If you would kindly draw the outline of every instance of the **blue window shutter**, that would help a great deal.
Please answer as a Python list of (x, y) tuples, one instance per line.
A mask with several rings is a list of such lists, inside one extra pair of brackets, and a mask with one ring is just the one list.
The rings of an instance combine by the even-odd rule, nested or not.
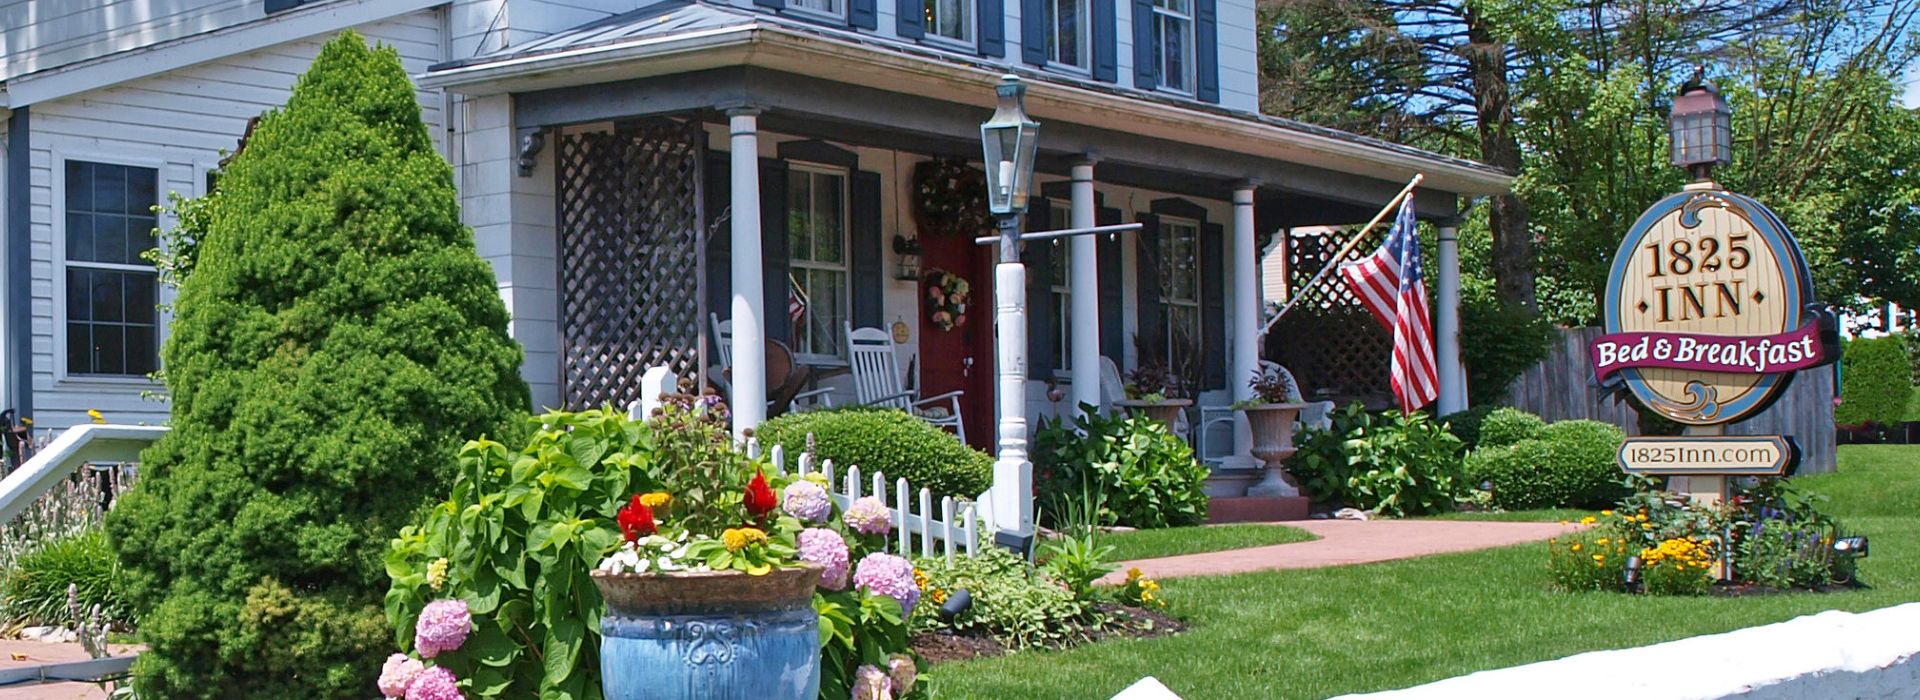
[(1094, 79), (1107, 82), (1117, 82), (1117, 0), (1090, 0), (1091, 11), (1092, 71)]
[(977, 0), (975, 11), (978, 19), (978, 43), (979, 53), (984, 56), (999, 58), (1005, 56), (1005, 26), (1006, 14), (1003, 0)]
[(287, 10), (292, 9), (308, 2), (308, 0), (264, 0), (263, 6), (264, 12), (270, 14)]
[[(1035, 240), (1024, 244), (1022, 254), (1027, 270), (1028, 347), (1029, 377), (1035, 379), (1049, 379), (1060, 364), (1058, 356), (1058, 326), (1052, 303), (1050, 274), (1052, 262), (1053, 247), (1050, 240)], [(1043, 198), (1031, 199), (1026, 225), (1027, 231), (1040, 231), (1055, 228), (1050, 221), (1052, 210), (1049, 201)]]
[(1031, 65), (1044, 65), (1049, 57), (1046, 48), (1046, 13), (1045, 4), (1052, 0), (1021, 0), (1021, 39), (1023, 61)]
[[(1218, 224), (1203, 224), (1200, 229), (1199, 258), (1198, 263), (1201, 267), (1201, 324), (1199, 358), (1228, 358), (1231, 354), (1224, 341), (1225, 314), (1223, 280), (1226, 275), (1224, 255), (1223, 227)], [(1204, 389), (1213, 390), (1226, 388), (1226, 361), (1203, 361), (1201, 382)]]
[(850, 196), (851, 218), (851, 321), (857, 327), (883, 327), (882, 302), (884, 297), (885, 271), (882, 231), (882, 188), (880, 175), (876, 172), (856, 171), (851, 174)]
[(754, 5), (776, 9), (781, 9), (785, 7), (785, 0), (754, 0)]
[[(1099, 291), (1100, 353), (1116, 362), (1117, 369), (1124, 360), (1124, 321), (1122, 316), (1124, 277), (1122, 261), (1122, 242), (1127, 235), (1100, 235), (1096, 245), (1098, 275), (1100, 280)], [(1121, 210), (1110, 208), (1098, 209), (1097, 223), (1104, 226), (1123, 223)]]
[(763, 311), (767, 338), (791, 345), (791, 324), (786, 322), (789, 291), (788, 275), (790, 262), (787, 205), (787, 167), (785, 162), (777, 159), (760, 159), (760, 172), (763, 276)]
[(1138, 263), (1135, 277), (1136, 283), (1137, 335), (1135, 339), (1140, 367), (1157, 362), (1164, 365), (1167, 357), (1165, 338), (1166, 333), (1160, 296), (1162, 290), (1158, 272), (1161, 263), (1158, 256), (1158, 216), (1142, 213), (1137, 219), (1144, 226), (1135, 236)]
[(1195, 95), (1202, 102), (1219, 103), (1218, 34), (1216, 0), (1195, 0), (1196, 19), (1195, 23), (1196, 33), (1195, 47), (1197, 83)]
[[(703, 230), (710, 231), (705, 249), (706, 293), (707, 310), (724, 320), (731, 318), (731, 237), (729, 228), (725, 224), (716, 229), (714, 224), (728, 214), (730, 206), (730, 153), (709, 149), (704, 165), (703, 200), (704, 215)], [(718, 364), (718, 354), (709, 354), (709, 364)], [(702, 334), (708, 333), (709, 327), (702, 325)], [(699, 321), (704, 324), (709, 320), (703, 316)]]
[(1153, 45), (1154, 41), (1153, 20), (1153, 4), (1151, 0), (1134, 0), (1132, 4), (1132, 22), (1134, 37), (1134, 48), (1135, 88), (1140, 89), (1152, 89), (1158, 85), (1158, 68), (1155, 64)]
[(923, 37), (925, 33), (925, 9), (923, 0), (898, 0), (896, 8), (897, 26), (897, 33), (901, 38), (910, 39), (917, 39)]
[(877, 29), (877, 0), (850, 0), (849, 7), (849, 24), (855, 28), (870, 29)]

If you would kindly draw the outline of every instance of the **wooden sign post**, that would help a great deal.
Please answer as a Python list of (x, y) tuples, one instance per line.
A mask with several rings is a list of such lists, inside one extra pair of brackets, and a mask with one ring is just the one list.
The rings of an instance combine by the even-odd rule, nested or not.
[(1670, 476), (1669, 487), (1702, 503), (1716, 503), (1725, 496), (1728, 475), (1785, 475), (1794, 465), (1797, 451), (1790, 436), (1728, 436), (1725, 426), (1765, 411), (1784, 391), (1798, 371), (1833, 362), (1838, 338), (1830, 311), (1813, 301), (1811, 278), (1799, 247), (1780, 219), (1756, 201), (1707, 182), (1698, 182), (1650, 207), (1626, 234), (1613, 261), (1602, 313), (1606, 333), (1589, 346), (1596, 381), (1602, 386), (1630, 392), (1649, 410), (1687, 426), (1683, 437), (1627, 439), (1620, 449), (1620, 466), (1627, 472)]

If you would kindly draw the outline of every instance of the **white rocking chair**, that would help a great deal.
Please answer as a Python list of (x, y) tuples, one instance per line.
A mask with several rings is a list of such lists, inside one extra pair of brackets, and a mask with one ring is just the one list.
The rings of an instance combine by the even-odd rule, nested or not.
[[(731, 324), (731, 320), (722, 321), (714, 314), (710, 314), (710, 321), (713, 329), (714, 347), (718, 350), (719, 368), (722, 372), (731, 368), (733, 356)], [(833, 391), (830, 387), (799, 392), (794, 395), (790, 403), (796, 407), (803, 401), (809, 402), (811, 407), (833, 407), (832, 398)], [(767, 403), (771, 409), (776, 402), (770, 399)]]
[(854, 329), (849, 322), (846, 326), (849, 354), (857, 401), (864, 405), (896, 408), (907, 412), (935, 426), (951, 427), (962, 441), (966, 440), (959, 404), (963, 391), (953, 391), (930, 397), (916, 398), (917, 391), (903, 390), (902, 377), (890, 334), (879, 328)]

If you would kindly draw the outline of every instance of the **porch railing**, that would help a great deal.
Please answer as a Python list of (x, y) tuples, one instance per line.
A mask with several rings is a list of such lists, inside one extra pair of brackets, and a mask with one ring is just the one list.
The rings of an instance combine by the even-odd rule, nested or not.
[[(979, 519), (975, 503), (944, 496), (936, 500), (928, 488), (914, 489), (905, 477), (891, 481), (892, 499), (887, 498), (889, 482), (881, 472), (875, 472), (865, 479), (858, 466), (849, 467), (837, 480), (832, 459), (821, 460), (816, 466), (814, 454), (805, 451), (795, 459), (795, 473), (800, 476), (816, 473), (823, 475), (830, 486), (827, 490), (835, 503), (844, 510), (864, 495), (878, 496), (892, 504), (888, 509), (893, 525), (894, 548), (896, 553), (906, 558), (921, 557), (943, 556), (950, 564), (957, 553), (974, 557), (979, 545)], [(781, 445), (774, 445), (765, 452), (780, 475), (788, 475), (784, 450)], [(750, 457), (760, 457), (762, 450), (757, 440), (748, 439), (747, 450)], [(809, 446), (814, 442), (810, 433), (807, 439)]]

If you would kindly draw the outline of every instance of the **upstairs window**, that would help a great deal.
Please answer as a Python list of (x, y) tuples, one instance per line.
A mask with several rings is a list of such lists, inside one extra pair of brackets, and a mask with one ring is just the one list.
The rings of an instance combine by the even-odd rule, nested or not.
[(836, 19), (845, 19), (847, 7), (846, 0), (788, 0), (787, 7), (808, 13), (826, 16)]
[(66, 366), (67, 374), (102, 377), (144, 377), (158, 368), (157, 273), (142, 254), (156, 247), (157, 170), (153, 168), (67, 160), (64, 167), (64, 261)]
[(1051, 65), (1087, 69), (1089, 65), (1090, 23), (1089, 0), (1043, 0), (1046, 17), (1047, 62)]
[(1179, 92), (1192, 93), (1194, 84), (1194, 13), (1193, 0), (1154, 0), (1152, 21), (1153, 39), (1152, 52), (1161, 87)]
[(973, 0), (924, 0), (925, 22), (927, 36), (935, 36), (971, 45), (974, 40)]

